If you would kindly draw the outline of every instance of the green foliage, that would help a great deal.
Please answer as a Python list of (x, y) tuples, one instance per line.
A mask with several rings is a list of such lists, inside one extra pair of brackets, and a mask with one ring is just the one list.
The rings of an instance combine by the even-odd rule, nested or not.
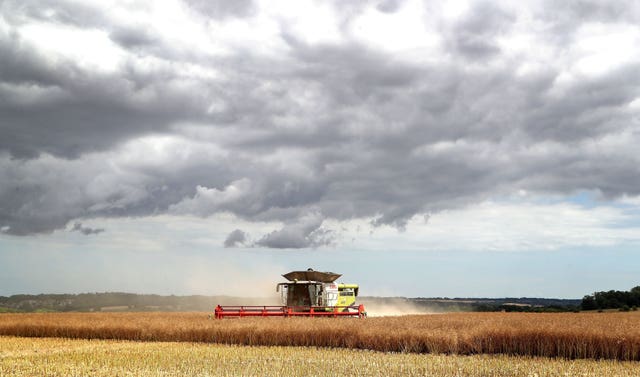
[(630, 308), (640, 306), (640, 286), (636, 286), (629, 291), (617, 291), (615, 290), (596, 292), (591, 295), (584, 296), (580, 307), (584, 310), (622, 309), (626, 311), (630, 310)]
[(579, 311), (577, 307), (572, 305), (568, 305), (564, 306), (560, 305), (534, 306), (528, 305), (519, 305), (505, 304), (498, 307), (493, 311), (516, 312), (543, 313), (550, 313), (573, 312), (577, 312)]

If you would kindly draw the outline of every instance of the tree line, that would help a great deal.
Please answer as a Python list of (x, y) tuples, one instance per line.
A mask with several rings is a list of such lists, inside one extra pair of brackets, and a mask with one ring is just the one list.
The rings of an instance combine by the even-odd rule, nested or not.
[(632, 310), (636, 310), (640, 305), (640, 286), (636, 286), (629, 291), (621, 291), (613, 290), (596, 292), (590, 295), (586, 295), (582, 300), (581, 307), (582, 310), (600, 310), (609, 309)]
[(60, 294), (16, 295), (8, 297), (0, 296), (0, 312), (27, 312), (50, 311), (58, 312), (81, 311), (211, 311), (216, 303), (222, 302), (231, 305), (243, 305), (248, 301), (260, 305), (270, 305), (274, 303), (263, 298), (248, 299), (220, 296), (203, 296), (199, 295), (183, 296), (165, 296), (149, 294), (137, 294), (117, 292), (106, 292), (104, 293)]

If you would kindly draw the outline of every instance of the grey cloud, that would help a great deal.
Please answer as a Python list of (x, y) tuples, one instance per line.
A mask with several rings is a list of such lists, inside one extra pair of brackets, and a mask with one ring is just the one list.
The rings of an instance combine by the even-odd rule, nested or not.
[(486, 2), (476, 2), (463, 18), (453, 25), (447, 33), (449, 38), (449, 44), (453, 50), (462, 55), (466, 58), (479, 61), (489, 58), (493, 55), (498, 54), (500, 50), (496, 43), (496, 36), (507, 33), (513, 23), (517, 19), (514, 15), (488, 1)]
[(76, 222), (70, 230), (70, 231), (75, 232), (79, 232), (83, 234), (84, 235), (90, 235), (97, 234), (101, 233), (105, 231), (103, 228), (93, 228), (87, 227), (82, 225), (82, 223)]
[(243, 231), (239, 229), (236, 229), (230, 233), (227, 237), (224, 242), (224, 248), (231, 248), (241, 246), (246, 243), (248, 239), (248, 234)]
[(312, 213), (300, 219), (296, 222), (287, 224), (279, 230), (267, 234), (257, 241), (255, 245), (270, 248), (284, 249), (288, 248), (292, 249), (309, 248), (331, 245), (334, 240), (334, 233), (330, 230), (322, 228), (323, 221), (322, 216), (316, 213)]
[[(205, 217), (225, 211), (248, 221), (279, 221), (285, 226), (257, 240), (256, 246), (286, 248), (319, 247), (331, 243), (335, 235), (322, 227), (324, 219), (371, 218), (374, 225), (391, 224), (401, 229), (413, 215), (455, 208), (520, 189), (545, 193), (570, 193), (583, 189), (599, 191), (606, 198), (640, 194), (636, 155), (623, 150), (638, 143), (638, 110), (628, 105), (640, 96), (637, 63), (622, 64), (599, 75), (562, 82), (563, 67), (550, 62), (532, 74), (520, 75), (517, 60), (498, 66), (477, 64), (480, 59), (504, 59), (495, 41), (518, 22), (518, 16), (489, 3), (479, 3), (464, 17), (441, 28), (445, 51), (453, 53), (453, 61), (429, 59), (419, 64), (399, 61), (396, 57), (347, 37), (340, 43), (309, 44), (283, 26), (282, 37), (288, 48), (280, 57), (241, 48), (220, 59), (207, 56), (206, 51), (188, 51), (158, 38), (152, 31), (118, 24), (107, 17), (89, 21), (106, 32), (128, 57), (113, 73), (97, 73), (72, 62), (52, 62), (43, 53), (21, 40), (18, 32), (0, 33), (0, 152), (0, 229), (9, 234), (25, 235), (63, 229), (70, 221), (99, 217), (150, 216), (167, 213)], [(561, 51), (570, 44), (583, 16), (570, 7), (560, 6), (558, 13), (551, 10), (535, 15), (540, 23), (555, 31), (567, 27), (566, 38), (548, 37), (549, 47)], [(231, 17), (245, 17), (258, 10), (247, 2), (222, 11), (194, 2), (190, 5), (213, 23)], [(15, 5), (5, 20), (15, 28), (31, 17), (46, 17), (45, 13), (22, 12)], [(614, 10), (587, 10), (589, 19), (628, 20)], [(393, 13), (394, 4), (363, 1), (353, 13), (380, 6)], [(189, 77), (188, 70), (215, 68), (215, 77)], [(82, 18), (70, 6), (55, 22)], [(135, 60), (140, 56), (155, 58), (159, 65), (150, 67)], [(157, 137), (156, 141), (140, 142), (146, 137)]]
[(229, 17), (239, 17), (237, 18), (247, 17), (253, 15), (256, 10), (256, 6), (253, 0), (237, 0), (233, 1), (217, 0), (184, 0), (187, 5), (197, 11), (202, 13), (204, 16), (216, 19), (223, 19)]
[[(130, 58), (115, 73), (101, 73), (79, 66), (77, 62), (51, 59), (43, 52), (36, 50), (14, 31), (4, 35), (0, 31), (0, 82), (9, 84), (0, 88), (0, 148), (19, 158), (33, 158), (44, 152), (67, 158), (76, 158), (87, 152), (106, 150), (128, 139), (148, 134), (168, 132), (173, 123), (182, 120), (200, 121), (206, 117), (205, 111), (209, 101), (216, 96), (218, 84), (184, 76), (168, 64), (151, 68)], [(175, 57), (179, 54), (155, 39), (146, 30), (123, 25), (108, 25), (104, 18), (95, 25), (110, 31), (111, 38), (126, 48), (136, 49), (147, 46), (145, 54)], [(18, 27), (23, 20), (17, 16), (22, 8), (12, 1), (1, 5), (13, 17), (8, 20)], [(76, 12), (75, 8), (67, 7), (67, 12)]]
[[(283, 220), (294, 214), (300, 213), (301, 209), (322, 199), (324, 184), (319, 180), (306, 181), (291, 175), (287, 176), (284, 172), (271, 171), (272, 176), (263, 177), (254, 181), (244, 178), (230, 182), (226, 187), (221, 188), (198, 186), (194, 195), (185, 197), (179, 202), (170, 206), (169, 211), (176, 214), (189, 214), (201, 216), (207, 216), (214, 213), (227, 211), (251, 219), (260, 220), (279, 219)], [(252, 175), (259, 177), (260, 172), (254, 171)]]
[(4, 38), (0, 35), (0, 57), (2, 81), (11, 84), (0, 88), (0, 123), (3, 136), (0, 141), (0, 149), (8, 150), (16, 157), (33, 157), (43, 152), (74, 159), (87, 151), (105, 150), (130, 138), (152, 133), (167, 132), (171, 124), (179, 119), (197, 119), (202, 116), (203, 98), (209, 89), (191, 90), (190, 86), (202, 84), (191, 79), (174, 76), (169, 79), (164, 75), (141, 74), (135, 68), (126, 70), (116, 75), (99, 74), (83, 70), (71, 64), (50, 63), (36, 52), (27, 49), (15, 38)]
[[(535, 16), (538, 18), (546, 21), (553, 26), (552, 32), (557, 33), (560, 38), (563, 35), (569, 34), (584, 22), (596, 22), (611, 23), (623, 22), (633, 24), (640, 20), (640, 4), (632, 0), (624, 0), (613, 2), (605, 2), (594, 0), (572, 0), (559, 3), (552, 0), (545, 0)], [(548, 9), (553, 9), (553, 12), (549, 12)]]
[(637, 97), (640, 91), (640, 78), (635, 74), (640, 68), (640, 63), (634, 63), (620, 69), (613, 70), (606, 75), (585, 81), (579, 80), (565, 91), (552, 99), (550, 94), (541, 92), (536, 99), (537, 103), (526, 113), (524, 132), (528, 133), (534, 140), (548, 139), (562, 141), (572, 141), (585, 138), (596, 138), (604, 134), (618, 130), (635, 123), (634, 114), (625, 111), (625, 107)]
[(90, 27), (104, 25), (107, 21), (105, 15), (88, 2), (78, 2), (63, 0), (59, 1), (51, 0), (5, 0), (0, 5), (3, 17), (15, 23), (22, 23), (31, 19), (42, 21), (56, 22), (62, 25), (70, 25), (84, 27)]
[(123, 28), (117, 29), (110, 33), (110, 38), (122, 46), (126, 48), (132, 48), (151, 45), (157, 43), (156, 38), (149, 32), (145, 30), (141, 28)]
[(387, 13), (394, 13), (400, 9), (405, 2), (404, 0), (384, 0), (377, 3), (376, 9), (377, 9), (382, 12)]
[[(166, 212), (170, 205), (179, 202), (186, 196), (193, 196), (196, 190), (190, 182), (197, 182), (210, 187), (222, 186), (229, 178), (228, 163), (225, 159), (207, 155), (207, 150), (188, 149), (184, 144), (172, 144), (165, 159), (155, 160), (141, 160), (137, 151), (144, 146), (139, 143), (118, 149), (110, 153), (95, 153), (76, 160), (59, 159), (48, 155), (29, 160), (17, 160), (6, 157), (0, 159), (0, 226), (11, 226), (7, 233), (19, 235), (48, 232), (65, 227), (70, 220), (82, 217), (100, 217), (143, 216)], [(195, 150), (204, 160), (181, 160), (179, 155)]]

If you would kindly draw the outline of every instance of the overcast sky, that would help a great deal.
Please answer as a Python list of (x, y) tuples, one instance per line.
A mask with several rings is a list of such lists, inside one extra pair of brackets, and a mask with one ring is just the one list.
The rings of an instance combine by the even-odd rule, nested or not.
[(640, 284), (640, 27), (640, 4), (636, 1), (265, 1), (241, 0), (87, 1), (5, 0), (0, 2), (0, 294), (55, 292), (122, 291), (143, 293), (269, 295), (284, 272), (310, 267), (342, 273), (345, 281), (361, 283), (363, 294), (415, 296), (529, 296), (580, 297), (595, 290), (627, 289)]

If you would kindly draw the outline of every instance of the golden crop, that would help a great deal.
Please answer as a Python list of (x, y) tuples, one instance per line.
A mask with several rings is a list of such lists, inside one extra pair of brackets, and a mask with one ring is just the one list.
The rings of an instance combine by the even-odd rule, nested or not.
[(454, 356), (450, 355), (428, 355), (401, 353), (387, 353), (357, 350), (302, 347), (280, 347), (221, 345), (181, 342), (140, 342), (105, 340), (78, 340), (54, 338), (17, 338), (0, 336), (0, 376), (203, 376), (425, 376), (442, 377), (465, 376), (501, 377), (514, 376), (637, 376), (639, 368), (638, 362), (553, 359), (549, 358), (495, 355)]
[(282, 346), (335, 347), (395, 352), (471, 355), (484, 353), (529, 356), (630, 360), (640, 360), (640, 314), (636, 312), (624, 313), (460, 313), (360, 319), (348, 318), (252, 318), (208, 320), (207, 313), (58, 313), (36, 314), (0, 314), (0, 335), (32, 337), (62, 337), (66, 338), (196, 342), (248, 345)]

